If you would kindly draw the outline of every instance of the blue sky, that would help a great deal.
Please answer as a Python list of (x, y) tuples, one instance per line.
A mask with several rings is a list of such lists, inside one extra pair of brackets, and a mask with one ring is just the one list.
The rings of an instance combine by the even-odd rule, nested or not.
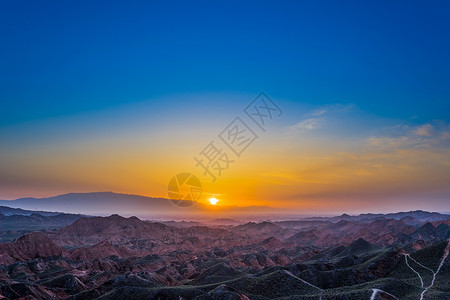
[(0, 11), (1, 49), (0, 96), (3, 106), (0, 112), (0, 124), (4, 125), (28, 120), (95, 110), (174, 94), (223, 92), (256, 94), (259, 90), (265, 90), (275, 97), (317, 105), (339, 102), (354, 103), (365, 110), (391, 117), (448, 120), (450, 89), (450, 23), (448, 19), (450, 5), (449, 1), (395, 1), (264, 1), (260, 2), (224, 1), (185, 2), (167, 1), (132, 1), (126, 4), (113, 1), (42, 1), (2, 1)]

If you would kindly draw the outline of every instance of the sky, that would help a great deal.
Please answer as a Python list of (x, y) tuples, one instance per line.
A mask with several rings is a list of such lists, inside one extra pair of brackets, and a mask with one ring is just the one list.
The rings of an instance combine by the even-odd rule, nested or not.
[[(241, 206), (264, 205), (311, 213), (387, 211), (420, 209), (450, 212), (450, 54), (450, 1), (394, 1), (172, 1), (1, 1), (0, 9), (0, 199), (8, 200), (23, 197), (44, 197), (73, 192), (109, 191), (167, 198), (167, 186), (172, 177), (183, 172), (193, 173), (201, 180), (203, 189), (201, 203), (215, 196), (221, 206)], [(211, 142), (233, 161), (213, 182), (194, 161)], [(237, 116), (258, 137), (238, 156), (220, 137)], [(263, 130), (244, 111), (263, 91), (278, 108)]]

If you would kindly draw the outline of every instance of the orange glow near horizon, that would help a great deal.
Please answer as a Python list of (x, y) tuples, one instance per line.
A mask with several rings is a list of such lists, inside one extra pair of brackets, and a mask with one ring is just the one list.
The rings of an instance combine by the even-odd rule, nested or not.
[[(153, 197), (167, 198), (167, 186), (170, 179), (178, 173), (189, 172), (197, 176), (202, 184), (203, 195), (199, 201), (213, 209), (226, 207), (267, 206), (278, 208), (325, 211), (347, 208), (365, 210), (395, 203), (400, 207), (405, 201), (416, 202), (407, 209), (419, 209), (423, 207), (422, 198), (434, 197), (426, 202), (431, 208), (444, 207), (450, 171), (450, 151), (446, 144), (450, 139), (447, 127), (429, 129), (431, 125), (424, 128), (407, 128), (401, 137), (352, 137), (347, 140), (333, 136), (326, 131), (317, 132), (308, 127), (302, 131), (288, 127), (279, 127), (263, 136), (239, 158), (233, 157), (235, 162), (214, 182), (197, 167), (193, 158), (219, 130), (200, 127), (167, 128), (145, 134), (143, 129), (137, 130), (127, 129), (110, 135), (92, 136), (56, 141), (33, 148), (3, 149), (0, 179), (0, 199), (13, 199), (23, 197), (44, 197), (73, 192), (109, 191)], [(220, 205), (211, 203), (210, 198), (220, 199)], [(198, 136), (192, 135), (191, 131), (203, 133)], [(434, 196), (441, 190), (442, 195)]]

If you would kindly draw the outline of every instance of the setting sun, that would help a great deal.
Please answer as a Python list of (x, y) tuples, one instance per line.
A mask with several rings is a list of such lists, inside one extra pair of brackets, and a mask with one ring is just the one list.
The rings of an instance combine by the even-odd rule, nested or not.
[(211, 205), (215, 205), (220, 201), (216, 198), (209, 198), (209, 201)]

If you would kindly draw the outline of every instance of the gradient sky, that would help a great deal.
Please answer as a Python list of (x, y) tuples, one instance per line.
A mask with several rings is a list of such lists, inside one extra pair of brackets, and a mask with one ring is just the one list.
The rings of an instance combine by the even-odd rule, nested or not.
[[(1, 1), (0, 11), (0, 199), (13, 199), (21, 197), (43, 197), (72, 192), (111, 191), (166, 198), (169, 179), (179, 172), (191, 172), (199, 176), (205, 187), (204, 199), (213, 193), (221, 200), (220, 205), (264, 205), (293, 208), (306, 212), (376, 212), (417, 209), (450, 211), (450, 34), (450, 1), (266, 1), (256, 2), (228, 1), (130, 1), (119, 3), (107, 1)], [(237, 116), (245, 117), (242, 111), (260, 91), (265, 91), (285, 112), (272, 122), (265, 133), (255, 129), (259, 137), (214, 184), (195, 167), (193, 158)]]

